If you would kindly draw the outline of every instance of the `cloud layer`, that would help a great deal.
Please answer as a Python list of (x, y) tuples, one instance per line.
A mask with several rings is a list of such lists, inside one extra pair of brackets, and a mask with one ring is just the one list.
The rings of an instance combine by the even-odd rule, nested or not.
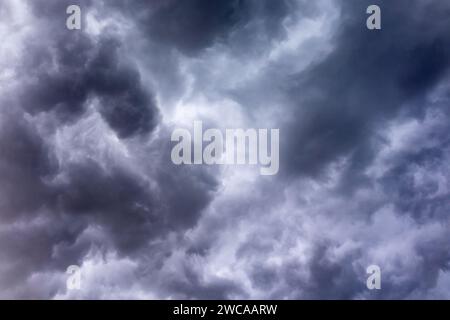
[[(450, 297), (450, 200), (450, 114), (449, 109), (450, 5), (442, 1), (376, 1), (382, 10), (382, 30), (373, 31), (366, 29), (366, 9), (371, 1), (236, 0), (150, 1), (77, 1), (82, 10), (82, 30), (66, 30), (66, 9), (73, 1), (4, 1), (0, 5), (0, 35), (4, 41), (0, 46), (0, 286), (0, 298), (77, 299), (141, 298), (222, 299), (429, 299)], [(170, 160), (172, 129), (191, 126), (194, 119), (218, 128), (280, 128), (280, 174), (265, 178), (252, 166), (174, 166)], [(82, 290), (66, 289), (66, 267), (76, 264), (82, 268)], [(382, 269), (382, 290), (366, 289), (366, 268), (374, 263)]]

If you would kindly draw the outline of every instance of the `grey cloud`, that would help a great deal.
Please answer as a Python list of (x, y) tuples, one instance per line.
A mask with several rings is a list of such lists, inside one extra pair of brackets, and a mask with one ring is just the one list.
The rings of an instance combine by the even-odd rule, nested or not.
[[(100, 101), (99, 111), (107, 122), (117, 133), (119, 137), (124, 138), (139, 134), (150, 133), (154, 128), (158, 120), (158, 112), (152, 94), (143, 89), (138, 71), (120, 60), (118, 51), (120, 46), (114, 39), (103, 38), (97, 43), (93, 40), (83, 35), (57, 35), (50, 42), (49, 46), (54, 48), (56, 53), (54, 58), (48, 48), (38, 48), (37, 54), (30, 56), (31, 60), (26, 64), (25, 69), (31, 69), (31, 83), (24, 86), (21, 99), (25, 109), (33, 114), (43, 111), (54, 111), (59, 119), (70, 121), (79, 117), (86, 109), (88, 103), (95, 99)], [(54, 60), (59, 67), (56, 71), (51, 70)]]
[[(342, 4), (343, 15), (340, 21), (340, 28), (337, 34), (335, 50), (322, 62), (310, 67), (308, 71), (300, 74), (294, 78), (291, 94), (294, 98), (294, 120), (289, 126), (288, 136), (295, 139), (288, 139), (284, 148), (286, 161), (285, 166), (288, 170), (310, 175), (317, 175), (326, 164), (345, 154), (354, 153), (355, 162), (365, 159), (359, 155), (371, 152), (371, 138), (379, 123), (396, 116), (402, 110), (414, 116), (422, 116), (424, 107), (423, 103), (415, 104), (413, 102), (421, 99), (442, 77), (448, 69), (449, 53), (447, 49), (450, 39), (445, 29), (434, 24), (435, 19), (430, 20), (426, 14), (419, 16), (418, 9), (429, 13), (436, 12), (437, 2), (430, 2), (421, 6), (418, 2), (412, 5), (403, 1), (378, 3), (383, 7), (383, 29), (377, 32), (365, 29), (365, 10), (370, 3), (366, 1), (349, 1)], [(444, 12), (447, 5), (442, 3), (442, 8)], [(436, 19), (444, 19), (439, 13)]]
[[(34, 24), (26, 39), (26, 49), (14, 66), (13, 86), (3, 86), (0, 119), (0, 296), (33, 298), (74, 297), (65, 290), (63, 273), (68, 265), (92, 262), (92, 254), (99, 251), (108, 270), (107, 286), (98, 286), (93, 275), (81, 297), (96, 298), (116, 296), (118, 291), (140, 298), (144, 292), (160, 298), (213, 299), (243, 298), (304, 299), (356, 299), (425, 298), (450, 294), (442, 288), (449, 270), (448, 203), (449, 178), (448, 101), (447, 79), (449, 55), (448, 14), (450, 6), (441, 1), (378, 1), (382, 9), (382, 31), (370, 31), (365, 28), (367, 1), (310, 2), (306, 1), (126, 1), (79, 1), (84, 13), (96, 9), (100, 20), (110, 16), (129, 22), (126, 28), (93, 35), (86, 32), (70, 32), (64, 28), (68, 1), (41, 1), (27, 1)], [(205, 96), (222, 108), (222, 102), (237, 104), (236, 110), (216, 109), (224, 119), (237, 113), (250, 128), (268, 122), (279, 127), (282, 135), (281, 175), (271, 178), (255, 176), (241, 168), (174, 166), (170, 161), (170, 130), (178, 125), (165, 104), (191, 103), (201, 118), (204, 106), (194, 105)], [(287, 54), (271, 51), (291, 44), (299, 30), (286, 28), (290, 21), (316, 22), (325, 6), (336, 6), (336, 25), (329, 37), (330, 50), (321, 48), (323, 41), (313, 37), (296, 52), (292, 47)], [(383, 291), (371, 292), (365, 288), (366, 266), (375, 263), (383, 268)], [(389, 131), (412, 121), (423, 134), (421, 139), (407, 130)], [(254, 62), (258, 71), (240, 70), (240, 66)], [(303, 51), (307, 49), (319, 54), (316, 60)], [(303, 58), (311, 63), (297, 64)]]
[(2, 220), (16, 219), (18, 215), (27, 213), (30, 214), (41, 207), (42, 202), (50, 198), (50, 193), (44, 182), (41, 178), (52, 174), (57, 166), (54, 158), (45, 145), (42, 140), (36, 133), (36, 129), (20, 116), (8, 115), (3, 114), (0, 139), (0, 147), (2, 151), (1, 164), (2, 189), (1, 204), (1, 210)]
[[(2, 111), (1, 147), (2, 151), (0, 174), (3, 181), (1, 189), (2, 242), (1, 287), (15, 297), (33, 298), (33, 292), (41, 298), (50, 298), (56, 293), (54, 287), (37, 291), (27, 287), (26, 279), (41, 272), (64, 272), (66, 267), (72, 264), (81, 264), (89, 250), (96, 247), (114, 250), (121, 256), (132, 256), (147, 246), (152, 239), (166, 236), (169, 232), (182, 230), (195, 224), (215, 189), (216, 180), (201, 170), (182, 172), (166, 166), (170, 155), (168, 141), (163, 140), (157, 154), (145, 159), (151, 166), (140, 176), (131, 170), (113, 164), (103, 163), (87, 158), (61, 166), (61, 160), (55, 152), (53, 136), (66, 126), (75, 126), (87, 116), (88, 105), (94, 105), (104, 120), (119, 138), (149, 138), (160, 120), (153, 94), (142, 86), (139, 70), (125, 58), (120, 41), (112, 34), (96, 39), (82, 32), (71, 32), (57, 25), (65, 21), (65, 7), (63, 2), (44, 3), (33, 3), (31, 9), (37, 19), (35, 33), (45, 33), (44, 39), (30, 39), (21, 65), (15, 68), (22, 83), (10, 105), (16, 109), (10, 116)], [(104, 234), (105, 244), (82, 234), (89, 228), (93, 228)], [(55, 127), (50, 130), (39, 130), (44, 118)]]
[[(190, 56), (198, 54), (201, 50), (212, 46), (217, 43), (227, 43), (231, 34), (235, 32), (245, 33), (245, 30), (252, 21), (259, 21), (264, 27), (263, 32), (275, 35), (281, 28), (281, 23), (283, 19), (296, 4), (292, 1), (270, 1), (234, 0), (230, 1), (210, 0), (197, 0), (186, 2), (170, 0), (171, 1), (136, 1), (132, 5), (116, 0), (115, 4), (122, 10), (130, 11), (134, 15), (139, 12), (138, 26), (142, 29), (143, 35), (170, 48), (175, 48)], [(252, 36), (248, 33), (248, 38)]]

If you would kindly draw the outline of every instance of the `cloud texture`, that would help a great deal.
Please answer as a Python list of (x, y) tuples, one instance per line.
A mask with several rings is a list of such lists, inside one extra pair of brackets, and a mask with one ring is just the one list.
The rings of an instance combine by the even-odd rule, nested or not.
[[(66, 8), (73, 3), (65, 0), (4, 0), (0, 5), (0, 56), (0, 266), (0, 298), (77, 299), (141, 298), (222, 299), (429, 299), (450, 297), (450, 108), (449, 71), (450, 53), (450, 5), (443, 1), (282, 0), (102, 1), (78, 0), (82, 13), (82, 31), (66, 29)], [(170, 159), (172, 129), (191, 126), (195, 119), (217, 128), (280, 128), (280, 173), (275, 176), (259, 176), (258, 169), (250, 166), (175, 166)], [(366, 29), (366, 7), (376, 3), (382, 8), (382, 30), (373, 31)], [(366, 287), (366, 268), (374, 263), (382, 269), (382, 290), (369, 291)], [(76, 264), (82, 268), (82, 290), (66, 290), (66, 267)]]

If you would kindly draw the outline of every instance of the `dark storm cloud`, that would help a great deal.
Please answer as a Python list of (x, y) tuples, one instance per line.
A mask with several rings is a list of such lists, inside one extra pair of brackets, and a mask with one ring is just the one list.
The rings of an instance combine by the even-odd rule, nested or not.
[[(133, 256), (153, 239), (164, 236), (171, 231), (179, 231), (194, 225), (214, 192), (217, 181), (205, 171), (188, 169), (177, 171), (166, 163), (170, 156), (170, 145), (163, 139), (156, 153), (150, 153), (142, 160), (150, 163), (150, 168), (141, 175), (119, 165), (98, 162), (87, 157), (83, 160), (62, 165), (55, 152), (51, 134), (67, 126), (77, 126), (85, 117), (89, 105), (94, 105), (104, 120), (119, 138), (148, 137), (160, 120), (152, 92), (143, 87), (139, 70), (125, 58), (120, 39), (111, 34), (95, 38), (83, 32), (71, 32), (65, 28), (66, 2), (30, 2), (37, 32), (27, 39), (27, 48), (20, 66), (16, 66), (21, 85), (13, 100), (6, 102), (16, 110), (10, 115), (3, 113), (0, 142), (2, 152), (0, 174), (2, 179), (0, 208), (3, 228), (0, 232), (2, 247), (2, 273), (0, 280), (2, 288), (8, 288), (12, 297), (50, 297), (55, 294), (53, 286), (38, 292), (27, 290), (26, 282), (32, 274), (50, 271), (64, 272), (70, 264), (81, 264), (89, 248), (113, 246), (109, 248), (122, 256)], [(103, 243), (83, 233), (90, 227), (105, 235), (107, 242)], [(47, 118), (53, 127), (40, 132), (35, 123)], [(89, 2), (83, 2), (83, 10), (89, 11)], [(45, 34), (41, 39), (35, 34)]]
[[(296, 270), (301, 270), (302, 268), (298, 266), (292, 266), (283, 272), (286, 282), (290, 288), (297, 286), (301, 290), (291, 298), (316, 299), (320, 297), (322, 299), (349, 299), (354, 298), (356, 293), (365, 289), (364, 284), (356, 270), (350, 267), (352, 261), (354, 261), (358, 253), (354, 252), (337, 261), (331, 260), (328, 252), (332, 247), (333, 243), (318, 243), (314, 250), (308, 265), (309, 276), (305, 279), (296, 279)], [(285, 294), (289, 294), (287, 291)]]
[(3, 115), (0, 132), (0, 148), (2, 155), (0, 160), (1, 166), (2, 194), (1, 198), (0, 211), (3, 220), (17, 219), (17, 215), (24, 213), (31, 213), (39, 208), (42, 202), (49, 198), (50, 195), (41, 178), (54, 172), (55, 166), (55, 160), (44, 144), (41, 138), (37, 135), (34, 127), (26, 122), (22, 117), (11, 115)]
[[(382, 10), (382, 31), (369, 31), (365, 25), (365, 10), (373, 1), (346, 1), (341, 3), (342, 16), (339, 21), (339, 28), (334, 39), (335, 48), (323, 61), (316, 63), (292, 79), (290, 94), (294, 105), (293, 110), (288, 112), (292, 117), (292, 122), (286, 127), (282, 158), (285, 162), (280, 165), (285, 175), (290, 177), (299, 175), (317, 178), (325, 177), (329, 165), (343, 158), (349, 160), (342, 168), (341, 182), (335, 192), (352, 199), (360, 188), (371, 188), (379, 183), (379, 188), (386, 191), (385, 203), (363, 209), (359, 214), (371, 215), (382, 205), (393, 202), (400, 213), (414, 217), (420, 224), (445, 223), (449, 210), (448, 193), (436, 195), (438, 188), (438, 181), (418, 182), (416, 176), (418, 168), (430, 172), (445, 170), (448, 152), (447, 127), (436, 127), (426, 139), (438, 138), (438, 142), (434, 147), (418, 146), (399, 155), (391, 170), (386, 172), (380, 180), (373, 180), (364, 173), (384, 144), (377, 139), (377, 130), (385, 128), (387, 121), (401, 117), (411, 117), (423, 120), (425, 112), (432, 110), (443, 110), (444, 114), (448, 113), (447, 102), (436, 107), (426, 96), (442, 81), (446, 81), (450, 58), (450, 26), (446, 17), (450, 9), (448, 4), (438, 1), (376, 1)], [(330, 262), (322, 253), (328, 250), (323, 248), (308, 263), (312, 275), (303, 283), (298, 283), (302, 289), (297, 297), (310, 298), (354, 298), (366, 291), (359, 281), (354, 281), (365, 270), (354, 270), (350, 263), (358, 258), (353, 257), (347, 261)], [(369, 298), (403, 298), (426, 291), (435, 286), (439, 273), (448, 270), (449, 256), (445, 243), (449, 240), (448, 235), (440, 233), (437, 246), (427, 245), (428, 255), (422, 248), (423, 244), (417, 242), (415, 252), (423, 262), (416, 265), (416, 273), (399, 286), (392, 278), (385, 290)], [(330, 249), (336, 244), (332, 241), (325, 246)], [(281, 272), (277, 275), (281, 278), (290, 272)], [(295, 279), (287, 279), (286, 283), (296, 283)], [(335, 212), (344, 218), (345, 212)], [(426, 272), (422, 270), (426, 264), (429, 268)]]
[[(274, 83), (268, 91), (277, 93), (279, 87), (289, 86), (290, 107), (285, 110), (290, 120), (287, 124), (280, 122), (283, 139), (280, 183), (288, 184), (293, 178), (314, 179), (319, 183), (331, 179), (327, 176), (330, 165), (344, 159), (346, 164), (338, 167), (339, 180), (332, 193), (350, 205), (319, 213), (330, 219), (338, 215), (348, 229), (355, 221), (368, 219), (384, 206), (392, 204), (397, 211), (389, 214), (400, 217), (412, 217), (416, 224), (411, 229), (437, 225), (444, 229), (448, 224), (448, 194), (437, 179), (432, 178), (422, 182), (417, 176), (419, 171), (448, 178), (444, 172), (448, 171), (448, 126), (435, 126), (423, 139), (429, 141), (437, 140), (433, 147), (418, 142), (389, 160), (389, 169), (378, 180), (365, 173), (388, 143), (379, 136), (393, 120), (417, 119), (421, 124), (427, 114), (435, 112), (448, 118), (448, 99), (444, 99), (440, 105), (435, 105), (430, 95), (437, 86), (446, 84), (450, 57), (450, 36), (447, 16), (450, 6), (441, 2), (379, 1), (382, 11), (382, 31), (371, 31), (366, 29), (366, 8), (373, 2), (365, 1), (339, 2), (342, 15), (336, 23), (336, 35), (332, 40), (334, 47), (330, 54), (297, 75), (284, 74), (285, 84)], [(365, 287), (365, 269), (371, 262), (366, 253), (374, 245), (359, 238), (366, 246), (358, 246), (343, 258), (338, 260), (333, 256), (338, 247), (347, 240), (330, 239), (316, 248), (306, 263), (285, 263), (280, 267), (264, 266), (265, 259), (276, 251), (272, 248), (279, 240), (274, 240), (269, 246), (262, 246), (256, 238), (241, 246), (238, 252), (249, 246), (255, 254), (256, 264), (248, 270), (254, 287), (266, 289), (278, 288), (271, 297), (312, 298), (395, 298), (426, 297), (429, 290), (435, 286), (440, 274), (447, 272), (449, 260), (447, 244), (450, 238), (447, 232), (438, 232), (432, 245), (427, 245), (428, 257), (422, 247), (430, 233), (408, 241), (413, 248), (411, 254), (421, 262), (410, 262), (411, 266), (399, 264), (396, 271), (386, 274), (386, 290), (373, 293)], [(233, 206), (236, 210), (223, 209), (225, 218), (218, 217), (217, 225), (222, 225), (241, 214), (246, 215), (263, 203), (270, 204), (275, 197), (259, 198), (257, 205), (237, 199)], [(373, 199), (358, 199), (356, 193), (369, 189), (373, 194)], [(254, 98), (257, 103), (265, 102), (265, 90), (261, 90), (260, 99)], [(385, 243), (385, 250), (393, 250), (398, 244)], [(273, 234), (283, 234), (288, 226), (284, 225)], [(318, 201), (327, 203), (329, 195), (325, 194)], [(376, 190), (382, 190), (382, 199), (377, 199)], [(358, 227), (370, 229), (375, 228), (369, 224)], [(202, 246), (200, 252), (207, 255), (208, 251)], [(320, 237), (309, 241), (321, 243)], [(404, 277), (402, 282), (395, 281), (398, 276)], [(303, 204), (313, 201), (306, 197)], [(326, 230), (322, 231), (323, 237), (327, 238)], [(381, 227), (378, 234), (385, 235)], [(249, 219), (248, 225), (252, 225), (254, 220)], [(350, 203), (358, 203), (355, 208)]]
[[(140, 177), (120, 168), (113, 168), (106, 173), (98, 164), (87, 161), (85, 163), (67, 168), (64, 173), (65, 182), (54, 185), (56, 196), (56, 204), (59, 210), (101, 227), (105, 233), (109, 235), (119, 253), (132, 254), (148, 245), (150, 240), (164, 235), (170, 231), (178, 231), (193, 226), (199, 218), (202, 210), (210, 200), (216, 185), (215, 179), (205, 172), (188, 170), (184, 172), (179, 172), (164, 163), (158, 163), (157, 170), (162, 173), (154, 178), (159, 190), (150, 187), (149, 183)], [(161, 159), (167, 159), (169, 149), (161, 150)]]
[[(439, 168), (445, 168), (447, 160), (445, 152), (434, 148), (421, 148), (418, 150), (413, 150), (402, 155), (396, 161), (397, 163), (383, 176), (381, 181), (390, 194), (392, 199), (400, 210), (408, 213), (420, 221), (425, 222), (432, 219), (445, 221), (448, 217), (448, 213), (450, 209), (450, 204), (448, 200), (449, 192), (445, 193), (439, 194), (439, 181), (432, 179), (419, 184), (415, 182), (415, 175), (418, 167), (426, 171), (432, 172)], [(448, 149), (449, 147), (448, 142), (440, 147)]]
[(370, 161), (371, 137), (378, 123), (396, 116), (402, 110), (414, 116), (423, 115), (423, 103), (414, 104), (414, 101), (420, 100), (447, 71), (450, 59), (450, 37), (445, 13), (450, 9), (449, 5), (437, 1), (426, 2), (394, 1), (377, 1), (382, 8), (382, 30), (374, 31), (366, 29), (365, 20), (367, 16), (364, 11), (372, 3), (368, 1), (350, 1), (342, 2), (342, 13), (333, 52), (323, 61), (311, 67), (305, 72), (293, 78), (294, 84), (291, 93), (295, 102), (294, 108), (295, 120), (290, 124), (287, 134), (290, 138), (283, 147), (286, 171), (310, 175), (317, 175), (325, 165), (341, 156), (353, 153), (356, 168)]
[(157, 120), (157, 112), (153, 98), (139, 85), (140, 81), (140, 77), (138, 72), (126, 66), (121, 66), (117, 57), (116, 44), (106, 40), (106, 44), (100, 44), (100, 49), (97, 55), (87, 67), (86, 79), (81, 80), (89, 87), (100, 96), (100, 112), (113, 129), (117, 132), (120, 137), (126, 137), (138, 133), (148, 133), (155, 127)]
[[(169, 48), (175, 48), (187, 55), (196, 55), (203, 49), (210, 47), (216, 43), (226, 43), (230, 35), (234, 32), (246, 33), (245, 29), (252, 22), (258, 21), (263, 27), (262, 31), (269, 35), (275, 36), (280, 30), (282, 21), (296, 5), (294, 1), (287, 0), (279, 1), (262, 0), (258, 1), (250, 0), (233, 0), (229, 1), (213, 0), (195, 0), (187, 2), (174, 0), (162, 1), (150, 1), (142, 0), (125, 3), (117, 0), (113, 3), (122, 10), (129, 11), (132, 15), (137, 17), (138, 26), (142, 31), (143, 35)], [(252, 33), (250, 32), (247, 40), (251, 41)]]
[(182, 2), (181, 1), (162, 1), (158, 5), (143, 22), (145, 27), (145, 31), (150, 33), (153, 38), (169, 46), (175, 46), (182, 51), (189, 54), (203, 48), (211, 45), (216, 38), (223, 38), (237, 23), (243, 14), (243, 2), (239, 0), (227, 1), (219, 1), (195, 0), (191, 2)]
[[(19, 114), (15, 112), (11, 114), (2, 114), (0, 141), (0, 149), (2, 153), (0, 169), (0, 176), (2, 181), (0, 201), (0, 218), (2, 222), (2, 228), (0, 232), (1, 246), (0, 251), (2, 272), (0, 276), (0, 283), (3, 290), (1, 297), (8, 297), (6, 289), (11, 290), (11, 296), (31, 297), (23, 285), (29, 275), (44, 270), (49, 270), (55, 268), (64, 269), (68, 261), (74, 262), (79, 261), (79, 257), (84, 254), (89, 247), (88, 243), (80, 243), (75, 246), (75, 241), (86, 225), (84, 221), (61, 216), (53, 210), (54, 192), (46, 183), (46, 179), (51, 177), (56, 172), (58, 167), (54, 156), (44, 141), (40, 138), (36, 128)], [(55, 256), (54, 249), (63, 244), (67, 246), (66, 250)]]
[(180, 274), (183, 274), (183, 277), (176, 277), (174, 280), (168, 279), (164, 286), (168, 293), (175, 293), (177, 299), (191, 299), (214, 300), (232, 299), (233, 295), (242, 294), (242, 291), (239, 284), (231, 280), (218, 278), (206, 283), (202, 279), (202, 274), (198, 270), (194, 270), (188, 266), (183, 266), (182, 270), (179, 270)]
[[(101, 268), (127, 258), (137, 268), (115, 284), (116, 270), (108, 274), (113, 287), (86, 288), (86, 296), (94, 299), (109, 296), (110, 292), (137, 289), (162, 297), (214, 299), (231, 298), (393, 298), (426, 297), (440, 281), (441, 273), (449, 271), (448, 193), (446, 189), (449, 153), (448, 127), (448, 94), (438, 102), (428, 94), (439, 85), (445, 84), (449, 58), (448, 14), (450, 6), (441, 1), (377, 1), (382, 8), (382, 31), (368, 31), (365, 26), (369, 1), (336, 1), (341, 16), (336, 21), (330, 53), (292, 76), (295, 53), (275, 55), (253, 75), (236, 68), (224, 71), (209, 64), (216, 53), (232, 59), (258, 63), (298, 29), (287, 29), (286, 19), (319, 20), (320, 6), (307, 1), (205, 0), (181, 1), (77, 1), (83, 11), (83, 26), (87, 25), (86, 13), (96, 9), (97, 18), (119, 18), (130, 23), (121, 31), (107, 28), (99, 35), (65, 30), (66, 9), (73, 1), (28, 1), (34, 29), (27, 37), (22, 61), (14, 67), (17, 89), (1, 99), (0, 130), (0, 296), (48, 298), (66, 294), (63, 282), (39, 283), (40, 276), (62, 274), (68, 265), (85, 263), (94, 249), (116, 255)], [(170, 161), (170, 128), (160, 114), (167, 106), (159, 100), (181, 101), (183, 76), (192, 77), (192, 95), (215, 96), (219, 104), (230, 99), (241, 105), (244, 118), (254, 119), (274, 102), (281, 107), (271, 121), (282, 130), (281, 175), (274, 179), (259, 179), (225, 173), (221, 182), (218, 168), (175, 166)], [(430, 110), (440, 113), (442, 124), (431, 123), (424, 140), (390, 152), (385, 163), (379, 161), (389, 142), (383, 131), (392, 122), (416, 118), (421, 128), (426, 127)], [(370, 293), (365, 286), (366, 266), (378, 262), (383, 270), (383, 291)], [(340, 159), (349, 160), (338, 168), (338, 180), (334, 185), (326, 169)], [(251, 77), (231, 89), (218, 81), (239, 78)], [(186, 68), (194, 73), (183, 75), (179, 65), (189, 65), (194, 59), (201, 67)], [(310, 38), (307, 49), (316, 50), (320, 42)], [(144, 44), (126, 47), (139, 38)], [(377, 175), (367, 173), (368, 168), (383, 172)], [(150, 51), (138, 52), (132, 50), (146, 47)], [(228, 117), (228, 110), (220, 109), (224, 117)], [(417, 176), (426, 172), (428, 179)], [(6, 16), (1, 3), (0, 14)]]
[[(56, 52), (54, 57), (48, 49), (40, 47), (30, 55), (30, 60), (23, 68), (31, 71), (29, 75), (29, 83), (23, 87), (22, 100), (25, 109), (33, 114), (43, 111), (54, 111), (58, 118), (65, 121), (69, 121), (82, 115), (91, 99), (99, 99), (99, 112), (119, 137), (124, 138), (139, 134), (149, 133), (157, 124), (158, 112), (152, 95), (141, 86), (139, 73), (129, 65), (121, 61), (119, 57), (119, 43), (112, 38), (102, 38), (97, 42), (84, 35), (68, 34), (56, 34), (54, 39), (50, 39), (49, 46)], [(57, 70), (51, 70), (53, 62), (57, 64)]]

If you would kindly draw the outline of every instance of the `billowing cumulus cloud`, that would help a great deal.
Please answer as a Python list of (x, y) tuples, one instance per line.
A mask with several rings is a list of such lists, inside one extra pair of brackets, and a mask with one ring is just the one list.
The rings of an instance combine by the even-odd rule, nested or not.
[[(4, 40), (0, 46), (0, 298), (79, 299), (140, 298), (223, 299), (382, 299), (449, 298), (450, 257), (450, 171), (449, 52), (450, 38), (448, 16), (450, 5), (442, 1), (376, 1), (382, 10), (382, 30), (366, 29), (368, 1), (319, 0), (153, 1), (50, 1), (4, 0), (0, 5), (0, 35)], [(172, 129), (192, 127), (193, 120), (201, 120), (211, 128), (280, 128), (280, 173), (274, 176), (261, 176), (253, 166), (176, 166), (170, 161)], [(66, 29), (66, 7), (76, 3), (82, 8), (82, 30)], [(382, 290), (368, 290), (366, 268), (374, 264), (382, 268)], [(66, 268), (71, 265), (80, 265), (82, 276), (81, 290), (68, 290)]]

